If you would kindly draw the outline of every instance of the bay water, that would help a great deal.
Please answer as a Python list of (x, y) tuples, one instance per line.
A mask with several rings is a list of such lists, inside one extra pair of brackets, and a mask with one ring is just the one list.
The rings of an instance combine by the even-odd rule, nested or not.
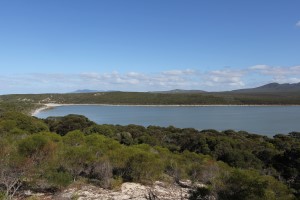
[(86, 116), (91, 120), (99, 124), (117, 124), (124, 125), (133, 124), (145, 126), (153, 125), (166, 127), (171, 125), (180, 128), (194, 128), (199, 130), (208, 129), (223, 130), (232, 129), (238, 131), (242, 130), (247, 132), (270, 136), (281, 133), (286, 134), (293, 131), (300, 131), (300, 106), (127, 106), (105, 105), (70, 105), (66, 106), (59, 106), (44, 110), (36, 114), (36, 117), (42, 118), (46, 118), (50, 116), (64, 116), (70, 114), (78, 114)]

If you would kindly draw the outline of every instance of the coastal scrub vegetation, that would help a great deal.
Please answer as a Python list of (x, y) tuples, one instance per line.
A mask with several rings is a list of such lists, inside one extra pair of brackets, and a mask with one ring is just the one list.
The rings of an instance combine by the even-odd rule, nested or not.
[(18, 107), (23, 110), (29, 106), (49, 103), (68, 104), (106, 104), (139, 105), (300, 105), (300, 96), (299, 92), (274, 92), (267, 92), (263, 93), (259, 92), (252, 92), (248, 93), (240, 92), (215, 92), (193, 93), (165, 93), (143, 92), (106, 92), (84, 93), (49, 94), (26, 94), (4, 95), (0, 95), (0, 102), (6, 102), (13, 103), (18, 106), (19, 103), (25, 104)]
[(275, 135), (274, 138), (230, 130), (220, 132), (213, 130), (178, 129), (172, 126), (168, 127), (162, 127), (152, 126), (146, 127), (134, 125), (123, 126), (117, 125), (99, 125), (80, 115), (70, 115), (62, 117), (50, 117), (44, 120), (33, 117), (17, 112), (5, 109), (0, 114), (0, 197), (4, 199), (10, 199), (28, 189), (35, 191), (53, 192), (58, 191), (79, 180), (83, 180), (104, 188), (113, 189), (122, 183), (130, 181), (150, 184), (157, 180), (180, 184), (181, 180), (190, 180), (194, 183), (202, 183), (204, 187), (191, 188), (190, 199), (204, 199), (212, 196), (218, 199), (300, 199), (300, 133), (294, 132), (287, 135)]

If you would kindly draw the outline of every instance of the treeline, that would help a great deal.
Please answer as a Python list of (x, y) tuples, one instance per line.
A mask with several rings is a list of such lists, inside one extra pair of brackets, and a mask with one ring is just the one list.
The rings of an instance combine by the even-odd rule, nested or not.
[(25, 190), (57, 192), (77, 180), (88, 182), (106, 188), (118, 188), (124, 181), (131, 181), (149, 184), (156, 180), (161, 180), (170, 183), (188, 179), (195, 183), (201, 183), (207, 186), (191, 189), (190, 199), (198, 199), (212, 197), (219, 199), (292, 199), (299, 198), (299, 133), (293, 133), (289, 135), (277, 135), (274, 139), (242, 132), (227, 131), (219, 132), (212, 130), (198, 131), (194, 129), (180, 129), (173, 127), (166, 128), (153, 126), (145, 127), (133, 125), (124, 126), (112, 125), (98, 125), (83, 116), (73, 115), (42, 120), (16, 112), (2, 112), (0, 118), (0, 188), (2, 199), (8, 199), (20, 194)]
[(0, 101), (16, 103), (20, 102), (24, 102), (38, 104), (52, 103), (75, 104), (124, 104), (135, 105), (139, 104), (146, 105), (224, 105), (289, 105), (300, 105), (300, 94), (296, 93), (234, 93), (230, 92), (206, 93), (158, 93), (136, 92), (100, 92), (96, 93), (85, 93), (63, 94), (31, 94), (9, 95), (4, 95), (0, 96)]

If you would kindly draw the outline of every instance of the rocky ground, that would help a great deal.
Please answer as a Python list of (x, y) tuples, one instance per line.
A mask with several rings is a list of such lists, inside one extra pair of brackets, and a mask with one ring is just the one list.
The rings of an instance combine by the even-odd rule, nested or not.
[[(152, 186), (148, 186), (142, 185), (138, 183), (131, 183), (127, 182), (122, 184), (120, 190), (109, 190), (98, 187), (91, 185), (83, 185), (75, 187), (71, 187), (57, 194), (53, 195), (40, 193), (38, 194), (34, 194), (29, 191), (25, 192), (27, 199), (38, 200), (87, 200), (125, 200), (129, 199), (134, 200), (171, 200), (184, 200), (188, 199), (189, 195), (189, 191), (191, 186), (191, 182), (183, 182), (180, 184), (168, 184), (160, 181), (156, 181)], [(25, 197), (21, 199), (26, 199)]]

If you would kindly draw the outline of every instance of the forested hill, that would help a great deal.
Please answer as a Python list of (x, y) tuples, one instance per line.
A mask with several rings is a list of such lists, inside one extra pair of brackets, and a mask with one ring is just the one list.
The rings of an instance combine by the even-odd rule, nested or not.
[(241, 93), (293, 93), (300, 92), (300, 83), (288, 84), (290, 83), (283, 84), (275, 83), (271, 83), (259, 87), (247, 89), (243, 89), (237, 90), (232, 91), (232, 92)]

